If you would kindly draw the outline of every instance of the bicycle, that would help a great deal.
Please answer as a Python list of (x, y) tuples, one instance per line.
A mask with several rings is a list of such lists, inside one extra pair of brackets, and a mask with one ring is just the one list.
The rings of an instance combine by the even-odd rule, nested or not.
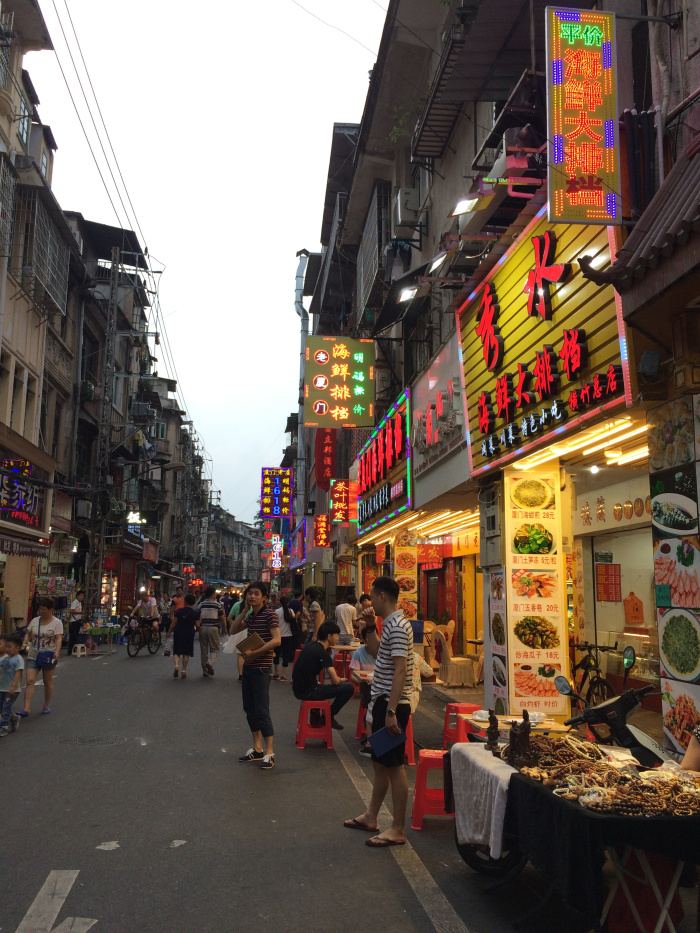
[[(584, 698), (588, 707), (594, 707), (607, 700), (618, 695), (614, 687), (603, 677), (599, 661), (599, 653), (617, 651), (617, 642), (612, 646), (601, 646), (585, 642), (581, 644), (575, 643), (569, 646), (585, 653), (583, 657), (572, 667), (571, 674), (575, 691), (578, 695)], [(605, 730), (597, 727), (588, 727), (598, 741), (604, 741), (607, 737)], [(576, 671), (581, 671), (580, 682), (576, 682)], [(588, 688), (587, 692), (584, 697), (584, 690), (588, 681)], [(581, 702), (577, 701), (580, 708), (583, 708)]]
[(143, 647), (147, 647), (149, 654), (155, 654), (161, 646), (162, 642), (162, 634), (160, 630), (154, 630), (153, 626), (147, 623), (141, 622), (137, 629), (130, 630), (127, 646), (127, 653), (129, 657), (135, 657)]

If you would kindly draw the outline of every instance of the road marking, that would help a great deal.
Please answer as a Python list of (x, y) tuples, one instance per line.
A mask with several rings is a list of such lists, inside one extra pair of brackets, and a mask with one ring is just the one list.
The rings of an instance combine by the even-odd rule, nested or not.
[(118, 841), (109, 841), (96, 846), (97, 851), (98, 850), (110, 851), (118, 849), (120, 847)]
[(99, 921), (85, 918), (66, 918), (59, 927), (53, 928), (53, 924), (65, 901), (79, 873), (76, 869), (71, 871), (52, 871), (17, 929), (16, 933), (85, 933)]
[(171, 842), (170, 847), (173, 848), (181, 846), (187, 843), (186, 842), (185, 840), (173, 840), (173, 842)]
[[(447, 899), (409, 842), (404, 846), (391, 848), (391, 852), (437, 933), (471, 933)], [(364, 804), (368, 806), (371, 796), (372, 786), (362, 769), (349, 750), (344, 739), (335, 731), (333, 737), (335, 751)], [(379, 816), (381, 820), (391, 822), (392, 816), (387, 807), (383, 804)]]

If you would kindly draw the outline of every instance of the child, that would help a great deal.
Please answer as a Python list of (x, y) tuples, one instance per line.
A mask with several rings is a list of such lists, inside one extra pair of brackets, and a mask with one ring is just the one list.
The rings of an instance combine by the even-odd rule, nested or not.
[(0, 738), (17, 730), (19, 721), (18, 716), (12, 714), (12, 705), (20, 691), (22, 672), (24, 668), (24, 661), (20, 654), (22, 639), (19, 634), (13, 633), (0, 638)]

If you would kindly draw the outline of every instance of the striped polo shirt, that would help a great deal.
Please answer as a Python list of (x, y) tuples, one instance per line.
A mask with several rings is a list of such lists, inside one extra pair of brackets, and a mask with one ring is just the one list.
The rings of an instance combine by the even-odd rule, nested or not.
[(388, 700), (391, 692), (394, 673), (393, 657), (405, 657), (407, 664), (406, 680), (399, 703), (410, 703), (413, 687), (413, 629), (401, 612), (397, 610), (383, 620), (381, 638), (375, 663), (371, 693), (372, 700), (382, 696)]
[[(249, 635), (256, 633), (266, 642), (270, 641), (275, 633), (271, 632), (274, 627), (279, 628), (279, 621), (275, 611), (266, 606), (259, 610), (257, 614), (249, 614), (245, 620)], [(244, 666), (252, 668), (270, 669), (272, 665), (273, 655), (272, 650), (252, 660), (246, 659)]]
[(200, 613), (200, 625), (219, 625), (219, 619), (220, 615), (223, 611), (223, 606), (217, 601), (213, 599), (202, 599), (197, 607)]

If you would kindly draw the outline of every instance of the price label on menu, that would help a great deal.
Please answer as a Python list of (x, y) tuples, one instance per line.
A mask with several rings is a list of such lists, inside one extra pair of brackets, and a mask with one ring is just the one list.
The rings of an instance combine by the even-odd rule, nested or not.
[(562, 551), (561, 513), (558, 471), (537, 473), (514, 471), (505, 471), (505, 524), (506, 540), (505, 595), (507, 622), (509, 712), (516, 713), (525, 708), (551, 715), (565, 715), (569, 712), (568, 700), (559, 694), (554, 683), (556, 675), (568, 673), (567, 657), (566, 604), (564, 597), (565, 563)]

